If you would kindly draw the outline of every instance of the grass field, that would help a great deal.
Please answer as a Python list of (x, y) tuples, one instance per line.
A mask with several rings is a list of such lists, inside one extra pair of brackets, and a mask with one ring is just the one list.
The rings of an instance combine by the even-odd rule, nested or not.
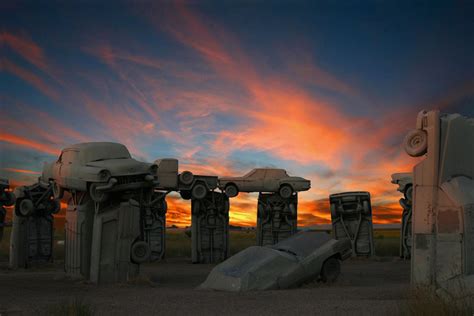
[[(191, 251), (191, 237), (182, 229), (168, 229), (166, 239), (166, 256), (170, 258), (181, 257), (190, 257)], [(374, 230), (374, 240), (376, 255), (384, 257), (387, 256), (398, 256), (399, 252), (399, 230)], [(236, 253), (250, 246), (255, 245), (256, 241), (256, 231), (230, 231), (230, 237), (229, 242), (231, 255)], [(62, 261), (64, 257), (64, 231), (60, 229), (55, 229), (54, 240), (54, 257), (55, 261)], [(0, 262), (4, 262), (8, 261), (9, 253), (10, 236), (11, 228), (6, 226), (4, 233), (4, 237), (0, 244)]]

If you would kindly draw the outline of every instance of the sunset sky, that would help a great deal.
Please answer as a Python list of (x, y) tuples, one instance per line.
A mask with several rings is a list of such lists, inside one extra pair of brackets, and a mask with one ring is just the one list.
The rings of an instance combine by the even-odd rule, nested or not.
[[(375, 223), (394, 223), (400, 220), (399, 194), (390, 180), (391, 173), (409, 171), (417, 161), (404, 152), (401, 145), (404, 135), (414, 126), (417, 113), (422, 109), (438, 109), (474, 117), (474, 2), (424, 2), (375, 1), (362, 5), (357, 1), (324, 1), (313, 4), (302, 2), (205, 1), (200, 4), (177, 2), (138, 2), (86, 1), (70, 4), (40, 1), (41, 5), (9, 0), (0, 3), (0, 176), (8, 178), (15, 186), (33, 183), (41, 171), (43, 163), (55, 159), (61, 148), (69, 144), (88, 141), (115, 141), (125, 144), (137, 160), (150, 161), (165, 157), (179, 157), (181, 169), (209, 175), (240, 175), (255, 167), (282, 167), (292, 174), (312, 180), (312, 189), (299, 195), (299, 225), (329, 223), (328, 194), (362, 189), (371, 192)], [(255, 225), (257, 194), (241, 194), (231, 201), (231, 225)], [(168, 224), (189, 225), (189, 203), (174, 195), (169, 198)]]

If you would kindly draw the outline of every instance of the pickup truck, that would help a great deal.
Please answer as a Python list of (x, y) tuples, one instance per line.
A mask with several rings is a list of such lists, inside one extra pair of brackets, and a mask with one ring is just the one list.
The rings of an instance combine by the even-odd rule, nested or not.
[(189, 171), (183, 171), (182, 173), (178, 173), (178, 168), (179, 164), (177, 159), (169, 158), (155, 160), (154, 164), (157, 166), (155, 174), (158, 180), (158, 185), (154, 188), (161, 190), (179, 191), (182, 198), (185, 199), (191, 199), (191, 198), (199, 200), (204, 198), (207, 194), (207, 192), (215, 190), (218, 185), (218, 180), (217, 176), (211, 176), (195, 175)]

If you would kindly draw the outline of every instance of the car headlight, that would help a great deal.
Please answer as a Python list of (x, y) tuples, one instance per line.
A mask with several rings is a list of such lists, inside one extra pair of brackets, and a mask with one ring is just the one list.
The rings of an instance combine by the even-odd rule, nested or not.
[(111, 176), (111, 173), (107, 170), (104, 170), (100, 171), (98, 176), (101, 181), (108, 181)]

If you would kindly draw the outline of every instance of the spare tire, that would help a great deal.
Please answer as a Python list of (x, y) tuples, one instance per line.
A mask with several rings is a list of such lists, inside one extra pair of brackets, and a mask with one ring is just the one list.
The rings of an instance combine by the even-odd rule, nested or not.
[(293, 192), (293, 190), (291, 186), (287, 184), (283, 184), (280, 188), (279, 190), (279, 194), (282, 198), (287, 199), (288, 199), (292, 196)]
[(202, 199), (206, 197), (208, 191), (207, 187), (203, 183), (199, 182), (193, 186), (191, 193), (193, 198), (198, 200)]
[(19, 214), (16, 214), (24, 217), (31, 216), (34, 212), (35, 208), (32, 200), (28, 199), (23, 199), (20, 203), (18, 210)]
[(427, 151), (428, 144), (427, 135), (426, 131), (417, 129), (409, 132), (406, 136), (404, 140), (404, 148), (408, 155), (414, 157), (418, 157), (424, 155)]
[(190, 185), (193, 181), (194, 180), (194, 176), (192, 172), (188, 171), (183, 171), (179, 176), (179, 178), (180, 182), (186, 185)]
[(131, 250), (131, 261), (138, 264), (146, 262), (149, 260), (151, 254), (151, 250), (149, 244), (144, 241), (137, 241), (132, 245)]

